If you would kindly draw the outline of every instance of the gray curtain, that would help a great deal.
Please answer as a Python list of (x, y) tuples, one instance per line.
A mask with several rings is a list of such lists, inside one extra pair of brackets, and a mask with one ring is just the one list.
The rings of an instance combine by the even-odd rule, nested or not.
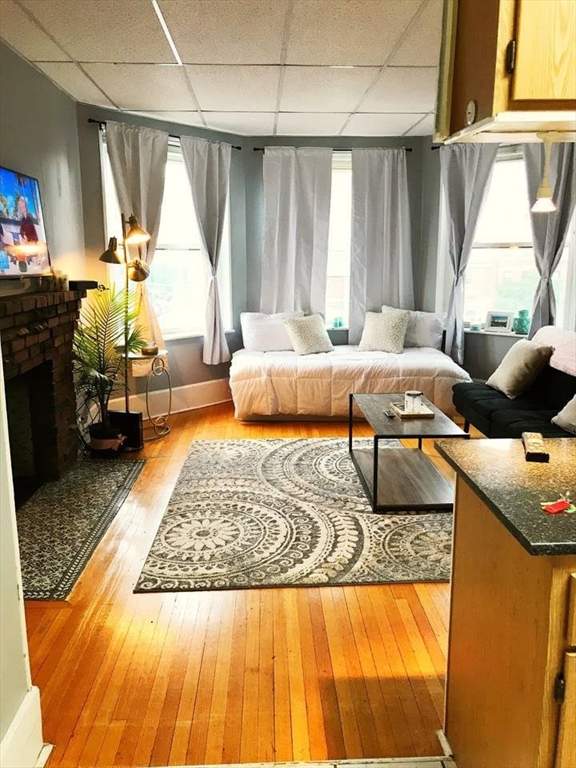
[(447, 246), (454, 275), (450, 294), (446, 327), (446, 350), (457, 363), (462, 364), (464, 355), (464, 275), (469, 259), (484, 195), (490, 179), (498, 148), (498, 144), (461, 144), (440, 147), (440, 156), (441, 178), (446, 210)]
[(332, 149), (320, 147), (266, 147), (263, 160), (264, 224), (260, 304), (260, 311), (268, 313), (301, 310), (324, 314), (325, 309), (332, 170)]
[(210, 365), (215, 365), (231, 359), (222, 321), (218, 288), (217, 276), (228, 195), (231, 158), (231, 145), (183, 136), (180, 138), (184, 162), (191, 187), (194, 205), (202, 238), (202, 248), (210, 280), (206, 306), (203, 354), (203, 363)]
[[(538, 329), (544, 326), (556, 324), (556, 303), (552, 280), (552, 276), (558, 265), (562, 256), (576, 202), (575, 149), (574, 143), (553, 143), (551, 150), (549, 169), (549, 178), (554, 201), (558, 210), (548, 213), (531, 213), (534, 255), (540, 279), (535, 295), (529, 336), (531, 339)], [(534, 204), (543, 173), (545, 148), (543, 144), (525, 144), (523, 149), (526, 167), (530, 207)]]
[(409, 203), (407, 177), (406, 154), (404, 149), (375, 149), (352, 149), (352, 217), (349, 340), (351, 344), (359, 343), (362, 334), (366, 311), (380, 311), (383, 304), (411, 310), (414, 306), (414, 294)]
[[(106, 145), (121, 212), (128, 216), (133, 213), (138, 219), (140, 224), (150, 235), (150, 240), (139, 247), (140, 258), (151, 265), (153, 261), (159, 229), (164, 188), (168, 146), (168, 133), (146, 128), (113, 122), (106, 122)], [(150, 340), (154, 340), (160, 347), (164, 346), (161, 331), (145, 283), (141, 282), (136, 286), (140, 294), (141, 307), (140, 320)]]

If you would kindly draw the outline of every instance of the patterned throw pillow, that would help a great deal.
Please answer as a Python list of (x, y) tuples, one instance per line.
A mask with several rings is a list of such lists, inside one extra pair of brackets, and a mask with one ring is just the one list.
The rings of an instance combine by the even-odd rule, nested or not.
[(285, 318), (283, 321), (293, 346), (296, 353), (300, 355), (306, 355), (332, 351), (334, 348), (329, 338), (325, 327), (323, 318), (319, 313), (300, 318)]
[(359, 347), (359, 351), (384, 351), (398, 354), (402, 353), (410, 315), (409, 311), (393, 309), (382, 313), (366, 312), (365, 323)]

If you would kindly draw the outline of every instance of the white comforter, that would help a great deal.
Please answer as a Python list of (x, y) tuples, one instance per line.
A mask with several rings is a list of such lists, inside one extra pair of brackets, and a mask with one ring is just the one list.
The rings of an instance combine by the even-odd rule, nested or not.
[(458, 382), (470, 381), (469, 375), (449, 357), (440, 351), (432, 348), (407, 348), (400, 354), (380, 352), (359, 352), (357, 346), (341, 345), (328, 353), (300, 356), (293, 352), (250, 352), (244, 349), (234, 352), (230, 373), (230, 385), (235, 406), (235, 416), (239, 419), (283, 415), (345, 417), (348, 413), (349, 393), (403, 392), (410, 389), (418, 389), (448, 415), (455, 413), (452, 403), (452, 385)]

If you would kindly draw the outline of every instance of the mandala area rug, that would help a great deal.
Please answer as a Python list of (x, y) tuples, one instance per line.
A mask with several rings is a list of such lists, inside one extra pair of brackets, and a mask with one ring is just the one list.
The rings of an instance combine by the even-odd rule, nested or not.
[[(445, 512), (393, 514), (373, 514), (348, 453), (347, 439), (270, 439), (194, 441), (135, 588), (135, 592), (184, 591), (265, 587), (439, 581), (449, 580), (452, 515)], [(399, 447), (398, 440), (381, 441), (388, 448)]]
[(81, 460), (61, 479), (45, 484), (16, 512), (24, 598), (36, 600), (62, 600), (68, 596), (143, 468), (145, 460), (118, 459), (114, 460)]

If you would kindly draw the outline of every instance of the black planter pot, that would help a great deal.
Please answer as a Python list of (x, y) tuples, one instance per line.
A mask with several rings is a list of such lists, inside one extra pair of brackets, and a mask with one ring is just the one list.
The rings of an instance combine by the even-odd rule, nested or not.
[(100, 422), (89, 425), (88, 430), (90, 437), (90, 452), (94, 457), (103, 458), (115, 458), (121, 453), (123, 448), (124, 437), (115, 426), (106, 426)]

